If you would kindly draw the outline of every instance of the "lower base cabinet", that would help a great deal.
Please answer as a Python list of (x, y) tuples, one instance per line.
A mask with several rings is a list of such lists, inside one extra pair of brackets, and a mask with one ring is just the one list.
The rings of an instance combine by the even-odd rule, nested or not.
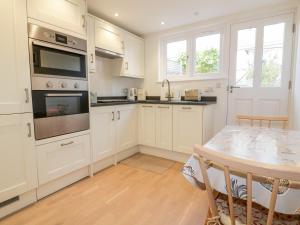
[(36, 147), (37, 152), (38, 164), (38, 173), (39, 185), (41, 185), (72, 172), (85, 166), (90, 163), (90, 137), (89, 134), (75, 137), (47, 144), (41, 145)]
[(130, 148), (136, 146), (138, 143), (138, 107), (135, 105), (126, 105), (122, 106), (109, 106), (95, 107), (91, 109), (91, 132), (92, 142), (93, 162), (98, 161), (112, 155)]
[(20, 195), (37, 187), (36, 157), (33, 124), (33, 115), (30, 113), (22, 114), (0, 115), (0, 141), (1, 145), (0, 170), (0, 203), (1, 203), (9, 199)]

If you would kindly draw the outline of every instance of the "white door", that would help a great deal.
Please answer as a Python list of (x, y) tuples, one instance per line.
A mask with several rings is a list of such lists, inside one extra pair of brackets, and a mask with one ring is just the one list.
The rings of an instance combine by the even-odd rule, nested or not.
[(27, 21), (26, 8), (26, 1), (20, 0), (0, 0), (0, 24), (1, 28), (0, 57), (0, 66), (1, 70), (0, 81), (0, 114), (9, 114), (27, 112), (32, 112), (30, 78), (29, 60), (28, 51)]
[(116, 148), (115, 141), (116, 141), (115, 134), (115, 122), (117, 119), (115, 112), (115, 107), (96, 107), (91, 109), (91, 118), (90, 116), (91, 131), (92, 149), (93, 155), (92, 157), (94, 162), (114, 154), (114, 149)]
[(227, 124), (236, 124), (236, 115), (240, 114), (253, 115), (288, 115), (288, 109), (289, 83), (290, 80), (293, 31), (293, 15), (289, 15), (274, 17), (266, 19), (233, 25), (231, 29), (231, 55), (230, 59), (231, 63), (230, 67), (228, 95), (228, 109)]
[(177, 105), (173, 107), (173, 151), (191, 154), (193, 153), (193, 146), (196, 144), (203, 144), (203, 136), (202, 132), (203, 126), (203, 106), (193, 106)]
[(28, 17), (45, 23), (77, 33), (83, 36), (86, 36), (86, 1), (84, 0), (27, 0)]
[(138, 144), (138, 136), (137, 132), (138, 126), (138, 109), (136, 105), (127, 105), (125, 106), (119, 106), (116, 111), (117, 122), (116, 123), (117, 145), (117, 153), (135, 146)]
[(156, 146), (163, 149), (172, 150), (172, 132), (173, 128), (172, 126), (173, 122), (172, 117), (173, 117), (172, 112), (172, 106), (170, 105), (157, 105), (156, 108)]
[(140, 105), (139, 108), (139, 140), (140, 144), (148, 146), (155, 146), (156, 144), (156, 136), (155, 131), (156, 133), (155, 105), (146, 104), (144, 105)]
[(6, 201), (6, 200), (24, 193), (37, 187), (37, 174), (36, 163), (35, 146), (33, 124), (33, 116), (30, 112), (26, 114), (0, 115), (0, 140), (1, 146), (0, 153), (1, 151), (0, 164), (0, 202)]

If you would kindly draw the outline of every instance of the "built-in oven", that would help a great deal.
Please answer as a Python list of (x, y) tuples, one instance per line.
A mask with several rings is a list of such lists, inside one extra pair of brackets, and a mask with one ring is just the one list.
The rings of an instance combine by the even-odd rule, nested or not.
[(78, 79), (87, 79), (86, 58), (86, 40), (75, 37), (61, 33), (35, 25), (28, 23), (29, 45), (30, 56), (31, 72), (31, 77), (52, 77)]
[(35, 134), (36, 140), (39, 140), (66, 134), (87, 130), (89, 129), (89, 108), (88, 91), (84, 91), (46, 90), (32, 90), (33, 106), (33, 112), (34, 118)]

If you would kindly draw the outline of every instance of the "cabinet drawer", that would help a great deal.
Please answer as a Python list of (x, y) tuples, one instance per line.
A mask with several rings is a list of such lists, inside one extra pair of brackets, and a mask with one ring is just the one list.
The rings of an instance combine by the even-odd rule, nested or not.
[(89, 164), (90, 160), (90, 144), (89, 135), (84, 135), (82, 136), (76, 137), (60, 141), (39, 146), (37, 146), (38, 164), (38, 171), (39, 185), (44, 184), (54, 179), (58, 178), (71, 172), (81, 168)]

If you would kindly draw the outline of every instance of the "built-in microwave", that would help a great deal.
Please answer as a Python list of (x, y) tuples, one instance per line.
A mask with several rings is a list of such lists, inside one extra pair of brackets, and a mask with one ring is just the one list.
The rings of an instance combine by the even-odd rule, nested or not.
[(29, 23), (28, 25), (29, 39), (30, 60), (31, 68), (31, 76), (34, 77), (40, 76), (43, 77), (57, 77), (62, 78), (83, 79), (87, 79), (86, 58), (86, 40), (64, 34)]

